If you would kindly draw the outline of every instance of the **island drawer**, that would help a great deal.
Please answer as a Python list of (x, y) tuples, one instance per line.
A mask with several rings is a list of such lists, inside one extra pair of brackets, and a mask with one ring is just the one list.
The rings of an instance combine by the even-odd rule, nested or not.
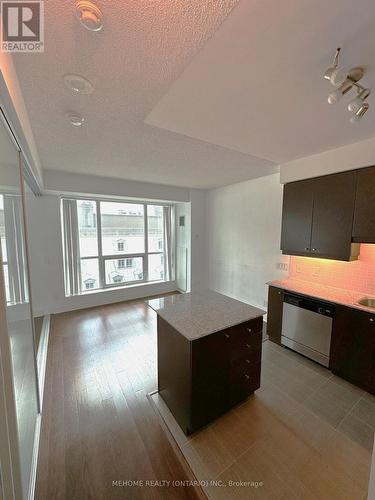
[(231, 371), (230, 378), (230, 384), (229, 393), (230, 401), (232, 405), (239, 403), (249, 396), (260, 387), (261, 369), (261, 362), (248, 366), (247, 368), (239, 367)]
[(244, 338), (243, 337), (237, 338), (235, 334), (233, 337), (232, 347), (230, 351), (230, 360), (231, 364), (236, 365), (241, 363), (242, 365), (257, 363), (261, 361), (262, 345), (262, 331), (255, 334)]
[(245, 337), (251, 336), (258, 333), (262, 331), (263, 327), (263, 317), (259, 317), (252, 320), (243, 323), (238, 325), (236, 325), (231, 328), (233, 332), (240, 336), (247, 336)]

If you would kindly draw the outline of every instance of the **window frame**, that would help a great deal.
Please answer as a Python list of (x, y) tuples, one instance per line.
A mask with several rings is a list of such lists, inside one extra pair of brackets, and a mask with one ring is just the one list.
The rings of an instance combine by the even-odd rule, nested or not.
[[(152, 205), (163, 207), (169, 207), (173, 214), (174, 207), (174, 203), (137, 200), (118, 199), (87, 197), (63, 197), (61, 198), (79, 201), (90, 201), (96, 203), (96, 223), (97, 245), (97, 256), (79, 257), (80, 263), (84, 260), (91, 260), (95, 259), (98, 261), (99, 277), (98, 287), (90, 289), (85, 289), (81, 286), (80, 294), (83, 295), (89, 293), (135, 285), (148, 284), (173, 281), (173, 277), (169, 275), (168, 279), (159, 279), (149, 280), (149, 268), (148, 264), (149, 256), (154, 255), (163, 255), (164, 259), (164, 276), (167, 276), (167, 264), (168, 260), (166, 256), (168, 249), (174, 257), (175, 253), (172, 249), (174, 242), (174, 238), (172, 237), (169, 249), (165, 248), (161, 251), (155, 251), (149, 252), (149, 246), (148, 241), (149, 237), (148, 230), (148, 206)], [(108, 255), (103, 255), (102, 234), (101, 202), (122, 203), (139, 205), (143, 205), (144, 231), (144, 252), (134, 253), (126, 253), (126, 252)], [(116, 283), (106, 284), (105, 264), (107, 260), (113, 260), (132, 259), (135, 258), (142, 258), (143, 266), (143, 279)], [(77, 235), (79, 241), (79, 224), (77, 219)], [(172, 217), (171, 229), (173, 232), (173, 215)], [(175, 267), (174, 258), (172, 264), (172, 270)], [(80, 275), (80, 281), (82, 284), (82, 278)]]

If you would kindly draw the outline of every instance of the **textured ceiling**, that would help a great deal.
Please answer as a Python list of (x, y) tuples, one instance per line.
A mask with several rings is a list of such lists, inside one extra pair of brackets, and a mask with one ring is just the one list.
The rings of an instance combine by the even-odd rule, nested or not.
[[(373, 0), (246, 0), (240, 2), (226, 21), (159, 102), (146, 120), (150, 124), (276, 162), (281, 163), (366, 139), (375, 135), (375, 49), (375, 4)], [(324, 71), (331, 64), (336, 47), (342, 47), (341, 63), (347, 67), (364, 66), (366, 71), (363, 83), (371, 87), (373, 95), (369, 97), (370, 109), (363, 120), (355, 125), (350, 124), (347, 102), (356, 95), (351, 92), (335, 105), (327, 105), (327, 95), (334, 89), (323, 77)]]
[[(117, 0), (97, 2), (104, 14), (104, 29), (95, 34), (82, 28), (75, 17), (73, 0), (62, 0), (58, 2), (45, 2), (46, 17), (45, 22), (46, 38), (44, 54), (18, 54), (14, 57), (18, 76), (30, 117), (43, 168), (91, 174), (174, 185), (205, 188), (227, 184), (276, 171), (273, 163), (245, 154), (145, 124), (144, 120), (171, 85), (181, 74), (187, 65), (217, 29), (236, 5), (238, 0)], [(95, 92), (88, 96), (75, 95), (63, 86), (62, 76), (67, 73), (80, 73), (94, 84)], [(64, 114), (70, 111), (78, 112), (85, 116), (86, 123), (78, 130), (67, 123)]]

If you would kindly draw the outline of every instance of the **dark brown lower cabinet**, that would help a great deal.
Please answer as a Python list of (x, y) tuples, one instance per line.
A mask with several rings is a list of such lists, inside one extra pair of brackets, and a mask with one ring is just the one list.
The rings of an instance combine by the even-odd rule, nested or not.
[(185, 434), (190, 434), (207, 424), (249, 396), (260, 387), (263, 318), (259, 317), (249, 321), (195, 340), (188, 340), (158, 315), (158, 390)]
[(375, 313), (373, 314), (352, 308), (341, 306), (337, 306), (333, 326), (331, 343), (330, 366), (332, 372), (354, 384), (358, 385), (367, 391), (375, 394)]
[(268, 298), (267, 323), (267, 334), (270, 340), (278, 344), (281, 344), (282, 316), (283, 312), (283, 308), (284, 290), (269, 285)]

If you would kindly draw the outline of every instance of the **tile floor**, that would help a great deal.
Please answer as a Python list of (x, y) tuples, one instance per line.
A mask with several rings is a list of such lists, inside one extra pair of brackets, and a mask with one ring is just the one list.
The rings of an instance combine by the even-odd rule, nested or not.
[[(293, 352), (267, 341), (263, 343), (262, 385), (254, 396), (204, 429), (188, 438), (181, 431), (161, 399), (155, 393), (151, 399), (173, 435), (197, 478), (206, 481), (216, 480), (204, 489), (210, 499), (287, 499), (358, 500), (366, 498), (375, 426), (375, 397), (335, 376), (328, 370)], [(253, 485), (233, 485), (230, 481), (253, 481)]]

